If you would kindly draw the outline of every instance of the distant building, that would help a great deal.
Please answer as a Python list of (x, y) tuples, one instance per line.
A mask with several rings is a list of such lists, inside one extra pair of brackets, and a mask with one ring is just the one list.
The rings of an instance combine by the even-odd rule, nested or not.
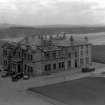
[(70, 38), (66, 38), (68, 37), (64, 34), (65, 35), (46, 36), (37, 36), (39, 35), (34, 36), (26, 37), (22, 40), (18, 42), (8, 42), (6, 43), (2, 46), (3, 50), (2, 63), (5, 69), (7, 69), (10, 73), (14, 72), (15, 73), (19, 73), (28, 74), (32, 76), (45, 74), (50, 73), (63, 71), (70, 70), (74, 68), (77, 68), (88, 67), (92, 64), (91, 57), (91, 43), (88, 42), (88, 38), (86, 37), (85, 36), (84, 40), (75, 40), (73, 36), (70, 36)]

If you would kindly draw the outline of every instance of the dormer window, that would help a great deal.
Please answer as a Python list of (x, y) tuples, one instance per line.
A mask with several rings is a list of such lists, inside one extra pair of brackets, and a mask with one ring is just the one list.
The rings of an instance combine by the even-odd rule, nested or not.
[(32, 55), (30, 54), (28, 54), (28, 60), (32, 60)]
[(68, 54), (69, 58), (71, 58), (71, 53)]
[(7, 56), (7, 50), (5, 48), (3, 51), (4, 56)]
[(45, 57), (48, 57), (46, 58), (50, 57), (50, 53), (48, 52), (46, 52), (45, 55)]
[(30, 59), (32, 60), (32, 55), (30, 55)]
[(56, 52), (54, 52), (52, 54), (54, 59), (55, 57), (56, 59)]
[(21, 53), (19, 52), (18, 51), (19, 57), (21, 57)]
[(86, 53), (88, 56), (89, 50), (88, 52), (89, 49), (87, 44), (86, 49)]
[(24, 59), (26, 59), (26, 53), (24, 53)]

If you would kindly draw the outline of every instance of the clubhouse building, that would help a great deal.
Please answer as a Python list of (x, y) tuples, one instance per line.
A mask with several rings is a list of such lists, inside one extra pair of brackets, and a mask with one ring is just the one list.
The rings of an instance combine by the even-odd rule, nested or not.
[(17, 42), (6, 42), (2, 47), (2, 64), (5, 70), (6, 69), (9, 73), (13, 73), (17, 74), (20, 73), (27, 74), (31, 76), (41, 75), (45, 74), (54, 73), (58, 72), (75, 70), (77, 68), (79, 68), (88, 67), (92, 65), (91, 56), (91, 50), (92, 44), (90, 43), (89, 42), (87, 37), (84, 37), (83, 40), (78, 40), (76, 39), (72, 36), (67, 37), (65, 34), (61, 34), (57, 35), (51, 35), (53, 36), (47, 35), (42, 35), (44, 36), (39, 35), (35, 35), (26, 37), (21, 40)]

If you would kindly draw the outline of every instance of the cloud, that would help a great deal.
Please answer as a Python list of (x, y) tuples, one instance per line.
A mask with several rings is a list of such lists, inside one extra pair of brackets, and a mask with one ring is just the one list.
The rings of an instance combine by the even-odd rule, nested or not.
[(41, 10), (40, 10), (39, 14), (42, 13), (41, 16), (41, 17), (45, 17), (44, 20), (44, 24), (47, 24), (45, 23), (50, 24), (50, 23), (53, 24), (61, 24), (59, 23), (64, 24), (86, 24), (90, 22), (91, 23), (95, 23), (95, 20), (93, 14), (92, 16), (92, 12), (90, 12), (91, 10), (91, 6), (93, 6), (93, 4), (84, 2), (77, 1), (67, 2), (58, 2), (56, 1), (55, 5), (54, 2), (51, 10), (51, 8), (49, 9), (47, 8), (46, 10), (45, 8)]
[(103, 0), (0, 0), (0, 13), (1, 15), (0, 20), (3, 21), (11, 22), (21, 24), (31, 25), (44, 24), (97, 24), (104, 23), (105, 21), (105, 1)]

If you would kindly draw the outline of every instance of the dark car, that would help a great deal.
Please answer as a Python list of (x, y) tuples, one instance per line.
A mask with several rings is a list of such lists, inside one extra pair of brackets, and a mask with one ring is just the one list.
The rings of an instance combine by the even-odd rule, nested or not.
[(49, 72), (45, 74), (50, 75), (52, 74)]
[(23, 77), (23, 73), (18, 73), (17, 76), (18, 79), (21, 79)]
[(12, 81), (18, 81), (18, 79), (17, 75), (13, 75), (12, 77)]
[(82, 72), (90, 72), (95, 71), (95, 68), (94, 67), (90, 68), (86, 67), (88, 68), (82, 68)]

